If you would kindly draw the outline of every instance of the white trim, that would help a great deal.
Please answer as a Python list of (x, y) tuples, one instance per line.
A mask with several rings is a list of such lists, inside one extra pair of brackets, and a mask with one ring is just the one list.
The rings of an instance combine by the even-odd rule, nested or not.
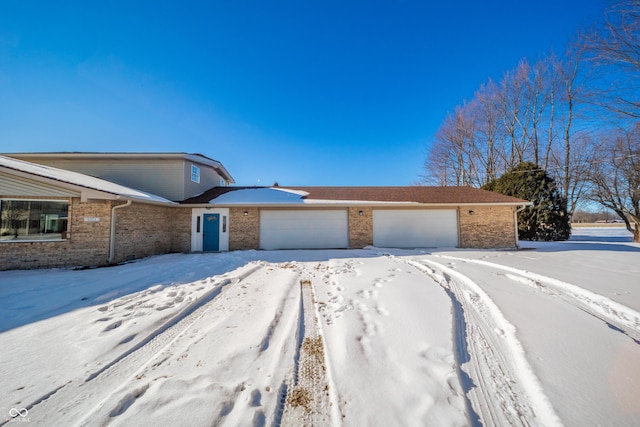
[(56, 239), (51, 239), (29, 240), (0, 240), (0, 244), (22, 243), (42, 243), (61, 242), (65, 242), (69, 240), (67, 239), (58, 238)]
[[(228, 208), (193, 208), (192, 211), (191, 244), (191, 252), (202, 252), (203, 248), (203, 236), (202, 229), (203, 225), (202, 218), (204, 214), (220, 214), (220, 232), (219, 251), (224, 252), (229, 251), (229, 235), (230, 217)], [(197, 229), (198, 222), (197, 217), (200, 217), (200, 230)], [(226, 230), (222, 228), (226, 225)], [(224, 219), (226, 216), (226, 222)]]
[(200, 181), (200, 178), (201, 174), (200, 169), (199, 167), (193, 164), (191, 164), (191, 182), (198, 183), (199, 185)]
[[(20, 198), (4, 197), (0, 198), (0, 211), (1, 213), (2, 201), (18, 201), (41, 202), (46, 202), (67, 203), (67, 230), (64, 232), (68, 235), (70, 234), (69, 230), (71, 223), (71, 219), (69, 215), (72, 203), (69, 199), (72, 197), (62, 197), (57, 199), (41, 198), (32, 198), (33, 196), (28, 197), (30, 198)], [(4, 240), (0, 240), (0, 244), (9, 243), (24, 243), (47, 242), (64, 242), (69, 240), (69, 238), (56, 237), (58, 238), (27, 239), (23, 240), (19, 239)]]
[(431, 203), (409, 202), (399, 202), (343, 200), (323, 200), (317, 199), (303, 200), (302, 203), (235, 203), (215, 203), (215, 199), (209, 203), (202, 203), (184, 204), (187, 206), (214, 206), (218, 208), (224, 207), (269, 208), (313, 209), (320, 208), (370, 207), (383, 209), (386, 208), (402, 207), (423, 209), (434, 208), (432, 209), (453, 208), (471, 206), (520, 206), (525, 205), (530, 206), (534, 204), (530, 202), (502, 202), (492, 203), (480, 202), (458, 203)]

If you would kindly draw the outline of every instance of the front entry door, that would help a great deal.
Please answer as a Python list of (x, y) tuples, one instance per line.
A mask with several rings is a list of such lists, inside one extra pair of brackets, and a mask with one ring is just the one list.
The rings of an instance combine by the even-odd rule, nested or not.
[(219, 251), (220, 223), (220, 214), (203, 214), (203, 251)]

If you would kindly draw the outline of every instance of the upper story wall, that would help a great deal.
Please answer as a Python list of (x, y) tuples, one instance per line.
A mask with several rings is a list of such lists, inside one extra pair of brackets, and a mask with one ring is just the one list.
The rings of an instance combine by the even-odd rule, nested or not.
[(97, 177), (129, 187), (157, 195), (175, 201), (181, 201), (201, 193), (215, 186), (229, 184), (229, 176), (223, 176), (211, 165), (212, 161), (203, 157), (201, 162), (198, 156), (178, 153), (158, 154), (92, 153), (18, 153), (6, 155), (30, 162), (73, 171), (84, 174)]
[[(171, 199), (175, 201), (180, 201), (198, 195), (215, 186), (225, 186), (229, 184), (216, 170), (208, 166), (186, 160), (183, 163), (183, 197), (179, 199)], [(198, 172), (197, 181), (193, 172), (193, 167), (198, 168)]]

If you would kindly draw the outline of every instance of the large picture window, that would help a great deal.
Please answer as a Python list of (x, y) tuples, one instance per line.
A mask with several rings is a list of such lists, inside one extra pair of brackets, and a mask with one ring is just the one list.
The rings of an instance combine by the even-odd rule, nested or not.
[(66, 238), (68, 222), (68, 201), (42, 201), (20, 200), (8, 200), (2, 199), (0, 203), (0, 241), (23, 241), (46, 240), (58, 240)]

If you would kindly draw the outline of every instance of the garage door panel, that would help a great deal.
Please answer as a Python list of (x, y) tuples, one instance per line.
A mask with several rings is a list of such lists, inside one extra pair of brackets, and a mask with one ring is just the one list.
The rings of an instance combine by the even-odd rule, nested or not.
[(348, 223), (346, 210), (311, 210), (307, 211), (295, 210), (262, 210), (260, 217), (260, 248), (265, 249), (310, 249), (333, 248), (348, 248)]
[(421, 247), (456, 247), (458, 243), (458, 237), (457, 214), (456, 210), (441, 210), (373, 210), (373, 234), (375, 246), (384, 247), (412, 248)]

